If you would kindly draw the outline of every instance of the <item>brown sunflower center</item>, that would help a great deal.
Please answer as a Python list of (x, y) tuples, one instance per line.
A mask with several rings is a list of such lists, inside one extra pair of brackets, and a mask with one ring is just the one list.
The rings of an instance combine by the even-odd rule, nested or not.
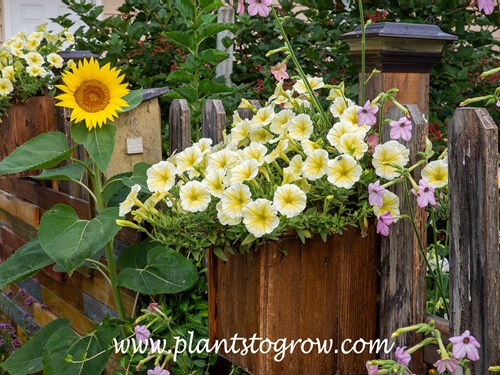
[(83, 82), (77, 89), (75, 92), (75, 101), (81, 108), (87, 112), (93, 113), (101, 111), (106, 108), (110, 101), (110, 90), (99, 81), (95, 79), (91, 79)]

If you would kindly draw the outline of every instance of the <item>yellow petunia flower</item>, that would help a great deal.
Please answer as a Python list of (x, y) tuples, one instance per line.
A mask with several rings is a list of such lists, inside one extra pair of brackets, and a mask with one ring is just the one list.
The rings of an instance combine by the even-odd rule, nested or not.
[(198, 181), (189, 181), (184, 185), (180, 187), (179, 197), (180, 197), (181, 206), (184, 210), (192, 212), (201, 212), (205, 210), (208, 206), (211, 200), (211, 196), (209, 190), (205, 185)]
[(301, 141), (308, 139), (314, 131), (313, 123), (309, 115), (305, 114), (299, 114), (291, 120), (288, 129), (288, 134), (290, 138), (294, 140)]
[(228, 217), (233, 218), (238, 218), (242, 216), (242, 212), (245, 207), (251, 200), (251, 193), (249, 187), (241, 183), (237, 183), (232, 185), (224, 191), (220, 201), (221, 203), (221, 208)]
[(201, 151), (198, 147), (192, 146), (187, 148), (178, 154), (177, 154), (175, 159), (178, 173), (182, 173), (186, 171), (190, 171), (194, 169), (196, 165), (200, 163), (203, 159), (203, 155)]
[[(324, 86), (323, 78), (319, 77), (307, 77), (307, 80), (310, 86), (313, 91), (318, 89)], [(293, 86), (293, 88), (297, 93), (302, 94), (307, 92), (307, 88), (305, 82), (301, 79), (299, 79)]]
[(400, 214), (399, 207), (399, 200), (398, 196), (393, 193), (389, 191), (385, 191), (385, 192), (382, 198), (383, 203), (381, 207), (373, 205), (374, 213), (378, 218), (387, 212), (389, 212), (394, 219), (394, 221), (397, 221)]
[(279, 224), (279, 219), (277, 216), (277, 212), (276, 208), (272, 206), (272, 202), (266, 199), (261, 198), (248, 204), (243, 211), (243, 221), (249, 233), (253, 234), (257, 238), (259, 238), (266, 234), (271, 233)]
[(331, 183), (336, 187), (350, 189), (359, 179), (361, 175), (362, 171), (361, 167), (352, 156), (345, 154), (336, 157), (335, 159), (329, 161), (327, 170), (328, 180)]
[(5, 78), (1, 78), (0, 81), (0, 96), (5, 96), (9, 94), (14, 90), (12, 82), (9, 79)]
[(328, 151), (321, 149), (313, 152), (309, 155), (303, 163), (302, 168), (302, 172), (303, 176), (310, 180), (315, 180), (320, 178), (325, 175), (327, 171), (328, 157)]
[(175, 166), (171, 163), (167, 161), (161, 161), (156, 164), (151, 166), (147, 171), (147, 183), (148, 189), (152, 192), (168, 192), (174, 186), (177, 171)]
[(256, 142), (252, 142), (249, 146), (241, 150), (241, 159), (244, 160), (252, 159), (256, 160), (259, 166), (263, 165), (265, 160), (265, 156), (266, 156), (268, 150), (267, 147), (261, 144)]
[(289, 217), (293, 217), (298, 215), (305, 209), (307, 201), (306, 195), (300, 188), (295, 185), (291, 184), (286, 184), (278, 187), (275, 191), (273, 201), (274, 205), (279, 212), (285, 216)]
[(137, 184), (136, 184), (134, 185), (133, 185), (130, 192), (124, 201), (119, 204), (119, 216), (124, 216), (131, 211), (135, 204), (135, 201), (141, 188), (141, 186)]
[(362, 158), (368, 149), (368, 144), (364, 140), (364, 135), (358, 131), (353, 133), (348, 133), (341, 136), (339, 144), (337, 148), (341, 153), (349, 154), (358, 160)]
[(430, 186), (434, 188), (440, 188), (446, 186), (448, 183), (448, 167), (447, 163), (442, 160), (437, 160), (429, 163), (422, 171), (422, 179)]
[(251, 120), (253, 124), (263, 126), (270, 124), (273, 119), (275, 116), (275, 114), (273, 106), (269, 106), (261, 108), (260, 108)]
[(65, 92), (55, 98), (61, 101), (55, 105), (73, 109), (70, 120), (78, 122), (84, 121), (87, 128), (91, 130), (98, 126), (100, 127), (118, 116), (117, 113), (129, 105), (123, 98), (130, 92), (127, 88), (127, 84), (123, 83), (124, 75), (120, 75), (120, 71), (115, 68), (111, 68), (110, 64), (100, 67), (98, 61), (92, 58), (92, 59), (79, 62), (77, 67), (62, 73), (63, 85), (57, 85), (56, 87)]
[(372, 164), (375, 167), (375, 171), (378, 176), (386, 179), (391, 180), (399, 176), (399, 172), (397, 172), (394, 166), (389, 165), (389, 163), (395, 165), (402, 167), (408, 163), (409, 159), (409, 150), (399, 142), (393, 140), (376, 146), (373, 156)]
[(259, 165), (256, 159), (250, 159), (240, 163), (230, 170), (230, 184), (238, 183), (242, 183), (245, 181), (249, 181), (256, 177), (258, 170)]
[(226, 186), (225, 185), (225, 180), (226, 174), (224, 170), (214, 170), (207, 174), (203, 182), (203, 183), (214, 197), (221, 198)]

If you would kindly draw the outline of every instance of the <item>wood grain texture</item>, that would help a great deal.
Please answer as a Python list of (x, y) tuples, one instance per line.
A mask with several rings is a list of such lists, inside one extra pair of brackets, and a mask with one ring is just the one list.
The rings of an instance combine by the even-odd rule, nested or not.
[(208, 138), (212, 139), (214, 145), (218, 143), (222, 140), (222, 134), (225, 129), (226, 125), (226, 116), (224, 108), (221, 101), (217, 100), (207, 99), (204, 104), (202, 111), (202, 132), (203, 138)]
[(273, 360), (274, 352), (242, 356), (231, 353), (222, 353), (226, 358), (256, 375), (300, 374), (317, 375), (341, 373), (350, 375), (366, 373), (365, 362), (371, 357), (368, 353), (343, 355), (334, 351), (339, 348), (343, 340), (363, 338), (367, 340), (376, 338), (377, 314), (377, 280), (378, 238), (372, 225), (368, 232), (368, 236), (363, 238), (357, 230), (346, 231), (343, 236), (331, 236), (326, 243), (316, 237), (303, 244), (296, 238), (287, 238), (277, 242), (269, 242), (246, 254), (227, 255), (229, 262), (225, 263), (209, 252), (209, 315), (210, 339), (229, 339), (237, 333), (239, 337), (250, 338), (254, 335), (274, 341), (279, 340), (308, 339), (333, 340), (332, 352), (328, 354), (301, 354), (299, 345), (293, 354), (287, 353), (283, 362)]
[(38, 96), (28, 99), (26, 103), (13, 104), (2, 118), (0, 127), (0, 161), (8, 155), (16, 148), (32, 138), (40, 134), (56, 130), (56, 121), (54, 99), (52, 96)]
[[(115, 120), (116, 126), (116, 133), (115, 146), (106, 174), (108, 178), (120, 173), (131, 172), (135, 164), (139, 162), (145, 162), (150, 164), (154, 164), (162, 160), (162, 148), (161, 117), (160, 108), (157, 97), (144, 102), (134, 109), (121, 115)], [(138, 154), (129, 154), (127, 148), (127, 139), (141, 138), (142, 142), (143, 152)]]
[(172, 155), (175, 151), (178, 153), (191, 145), (191, 128), (190, 111), (188, 103), (185, 99), (174, 99), (170, 105), (169, 114), (169, 126), (170, 148), (170, 152)]
[(486, 110), (482, 108), (456, 108), (452, 121), (449, 126), (449, 182), (450, 288), (451, 332), (453, 336), (462, 334), (467, 329), (482, 344), (479, 353), (480, 359), (473, 367), (476, 374), (487, 374), (488, 364), (500, 364), (500, 297), (498, 241), (498, 186), (497, 179), (498, 129)]
[(5, 191), (0, 189), (0, 208), (6, 212), (17, 217), (31, 227), (38, 228), (40, 220), (40, 210), (38, 206), (26, 201), (19, 198)]
[[(420, 250), (418, 238), (409, 220), (400, 220), (391, 226), (389, 237), (382, 237), (380, 264), (380, 335), (382, 339), (391, 337), (392, 333), (398, 328), (419, 323), (424, 320), (425, 304), (425, 279), (426, 269)], [(428, 131), (428, 124), (416, 105), (408, 105), (413, 127), (411, 140), (407, 142), (401, 141), (410, 151), (410, 160), (408, 165), (414, 165), (419, 159), (417, 153), (425, 150), (426, 138)], [(410, 195), (410, 201), (407, 200), (403, 184), (399, 183), (388, 188), (400, 198), (400, 214), (410, 214), (410, 208), (414, 215), (416, 226), (425, 249), (427, 215), (425, 210), (417, 206), (415, 197)], [(419, 335), (406, 334), (398, 337), (396, 343), (400, 346), (411, 346), (417, 343), (419, 339)], [(387, 117), (396, 120), (403, 116), (402, 112), (393, 106), (389, 111)], [(421, 351), (413, 355), (413, 371), (419, 371), (417, 364), (422, 362)], [(412, 173), (414, 180), (419, 182), (421, 168), (416, 168)], [(389, 140), (389, 125), (385, 126), (382, 142)]]

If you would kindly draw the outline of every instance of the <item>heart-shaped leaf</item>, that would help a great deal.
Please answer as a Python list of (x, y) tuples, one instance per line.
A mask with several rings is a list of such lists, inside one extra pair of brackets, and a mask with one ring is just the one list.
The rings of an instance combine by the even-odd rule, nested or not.
[(147, 265), (144, 267), (122, 269), (118, 276), (118, 284), (140, 293), (147, 294), (166, 294), (182, 292), (189, 289), (196, 283), (198, 276), (196, 269), (192, 262), (187, 259), (182, 255), (168, 248), (160, 247), (156, 247), (148, 251), (147, 258)]
[(0, 174), (6, 174), (15, 173), (32, 170), (49, 168), (58, 164), (69, 157), (75, 148), (68, 149), (68, 141), (66, 135), (60, 132), (48, 132), (40, 135), (31, 139), (17, 148), (0, 162)]
[(85, 260), (97, 252), (116, 235), (120, 228), (116, 223), (116, 219), (118, 219), (118, 208), (107, 208), (92, 220), (80, 220), (72, 207), (62, 204), (58, 204), (44, 214), (41, 220), (39, 230), (39, 237), (40, 243), (45, 252), (60, 265), (64, 267), (67, 273), (71, 274), (74, 270), (83, 264)]
[(107, 123), (101, 127), (96, 127), (90, 130), (86, 127), (84, 123), (80, 123), (71, 125), (71, 136), (76, 143), (83, 145), (91, 157), (95, 162), (101, 171), (105, 172), (111, 158), (113, 152), (115, 140), (116, 127), (117, 126), (111, 123)]
[(13, 353), (9, 357), (6, 362), (1, 365), (10, 375), (25, 375), (35, 373), (43, 370), (42, 361), (42, 356), (45, 344), (50, 338), (53, 335), (58, 331), (65, 328), (69, 329), (69, 320), (64, 318), (60, 318), (49, 323), (38, 331), (33, 337)]
[[(101, 325), (94, 332), (82, 337), (78, 336), (70, 327), (64, 328), (54, 333), (46, 343), (43, 355), (43, 366), (45, 374), (84, 375), (102, 374), (112, 353), (112, 349), (109, 345), (112, 339), (117, 337), (120, 332), (119, 328)], [(66, 361), (67, 358), (71, 358), (75, 363)]]
[(28, 278), (42, 268), (55, 262), (53, 261), (40, 245), (38, 239), (34, 239), (15, 251), (13, 255), (9, 257), (6, 261), (0, 264), (0, 289), (13, 282)]

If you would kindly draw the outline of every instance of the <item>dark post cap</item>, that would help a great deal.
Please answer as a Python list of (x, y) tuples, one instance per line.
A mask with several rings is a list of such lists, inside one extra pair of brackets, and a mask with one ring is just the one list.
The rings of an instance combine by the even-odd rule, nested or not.
[[(366, 27), (366, 65), (387, 72), (430, 72), (432, 66), (440, 60), (443, 47), (449, 42), (457, 40), (456, 36), (445, 33), (436, 25), (416, 24), (389, 22), (383, 22), (370, 25)], [(338, 38), (348, 43), (352, 54), (360, 64), (361, 50), (361, 27), (359, 26), (353, 31), (339, 36)]]

